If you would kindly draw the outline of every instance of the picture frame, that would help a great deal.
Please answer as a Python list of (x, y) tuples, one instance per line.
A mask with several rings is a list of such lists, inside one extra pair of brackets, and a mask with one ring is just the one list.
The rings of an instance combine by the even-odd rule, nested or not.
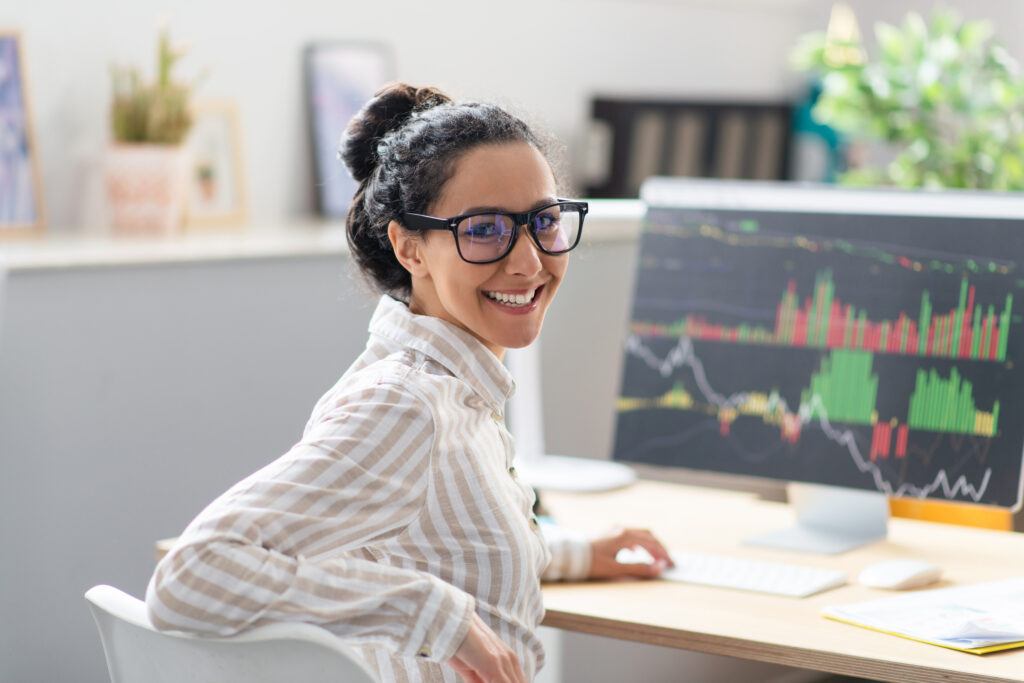
[(238, 112), (232, 101), (199, 101), (192, 106), (193, 123), (185, 143), (189, 152), (189, 170), (186, 194), (185, 229), (190, 230), (244, 226), (247, 215), (247, 198)]
[(318, 214), (328, 218), (344, 218), (358, 186), (338, 157), (339, 142), (351, 119), (381, 87), (394, 80), (394, 63), (390, 49), (382, 44), (366, 42), (330, 42), (307, 44), (304, 53), (304, 76), (312, 155), (314, 160), (315, 204)]
[(32, 114), (25, 73), (21, 38), (18, 32), (0, 29), (0, 239), (39, 236), (45, 230), (45, 209)]

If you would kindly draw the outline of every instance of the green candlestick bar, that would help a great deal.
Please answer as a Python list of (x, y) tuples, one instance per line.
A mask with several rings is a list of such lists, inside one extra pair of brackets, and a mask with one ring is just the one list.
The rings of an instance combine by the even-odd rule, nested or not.
[(994, 436), (998, 428), (999, 400), (994, 401), (992, 413), (977, 410), (973, 396), (973, 386), (971, 382), (963, 379), (955, 367), (951, 371), (949, 379), (943, 379), (934, 368), (927, 372), (921, 368), (917, 373), (915, 388), (910, 399), (907, 424), (912, 428), (955, 433)]
[[(872, 373), (873, 356), (870, 352), (858, 351), (836, 350), (828, 357), (822, 359), (820, 370), (812, 375), (809, 388), (801, 393), (801, 405), (811, 407), (810, 418), (822, 417), (822, 409), (830, 421), (839, 423), (872, 424), (874, 417), (878, 385), (878, 376)], [(820, 398), (820, 403), (811, 401), (815, 397)]]

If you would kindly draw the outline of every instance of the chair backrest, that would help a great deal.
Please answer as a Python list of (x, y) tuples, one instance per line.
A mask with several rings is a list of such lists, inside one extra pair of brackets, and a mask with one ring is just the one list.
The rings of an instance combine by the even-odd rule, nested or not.
[(377, 679), (364, 667), (356, 654), (329, 632), (312, 624), (294, 623), (278, 623), (259, 626), (232, 637), (207, 637), (159, 631), (152, 626), (143, 602), (111, 586), (101, 585), (92, 588), (85, 594), (99, 629), (112, 683), (293, 683), (376, 683)]

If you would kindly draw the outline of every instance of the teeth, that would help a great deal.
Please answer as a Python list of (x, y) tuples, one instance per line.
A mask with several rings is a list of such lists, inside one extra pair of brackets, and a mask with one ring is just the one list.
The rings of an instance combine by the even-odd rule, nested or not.
[(488, 297), (506, 305), (513, 306), (524, 306), (532, 302), (536, 294), (536, 290), (532, 290), (524, 294), (512, 294), (500, 292), (484, 292)]

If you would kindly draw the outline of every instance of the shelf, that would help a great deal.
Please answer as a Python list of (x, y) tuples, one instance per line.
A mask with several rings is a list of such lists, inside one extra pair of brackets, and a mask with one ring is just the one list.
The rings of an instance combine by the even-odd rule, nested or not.
[[(241, 230), (189, 233), (177, 236), (145, 238), (49, 234), (37, 239), (3, 243), (0, 247), (0, 269), (8, 271), (229, 260), (257, 258), (275, 258), (346, 255), (348, 251), (343, 222), (311, 219), (298, 219), (290, 223), (266, 226), (250, 226)], [(636, 239), (644, 208), (639, 200), (592, 200), (584, 232), (584, 243), (628, 242)]]

